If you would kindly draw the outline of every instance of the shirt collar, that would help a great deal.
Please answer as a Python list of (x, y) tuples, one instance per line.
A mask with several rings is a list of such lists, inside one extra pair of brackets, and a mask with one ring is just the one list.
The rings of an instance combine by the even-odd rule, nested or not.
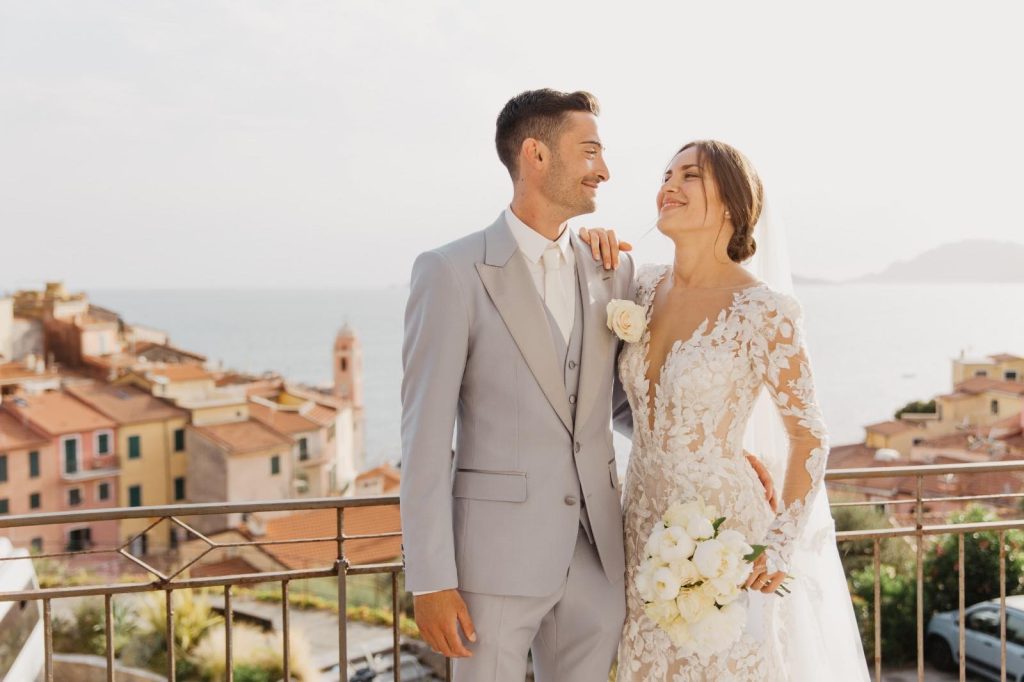
[(539, 263), (545, 250), (553, 244), (557, 245), (566, 261), (570, 262), (571, 245), (570, 234), (567, 223), (563, 223), (559, 237), (553, 242), (549, 240), (528, 226), (508, 206), (504, 214), (511, 231), (521, 251), (528, 260), (533, 263)]

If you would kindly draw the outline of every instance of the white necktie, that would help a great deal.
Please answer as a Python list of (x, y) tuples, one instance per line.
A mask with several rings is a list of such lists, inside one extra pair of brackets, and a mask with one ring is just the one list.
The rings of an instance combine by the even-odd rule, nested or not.
[(544, 268), (544, 301), (555, 320), (563, 336), (564, 340), (568, 343), (571, 331), (570, 327), (572, 315), (561, 281), (560, 273), (561, 263), (561, 254), (556, 244), (544, 251), (542, 257)]

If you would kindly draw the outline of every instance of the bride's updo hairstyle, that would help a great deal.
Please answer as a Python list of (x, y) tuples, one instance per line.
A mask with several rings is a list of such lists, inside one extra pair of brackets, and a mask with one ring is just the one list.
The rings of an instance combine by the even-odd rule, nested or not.
[(740, 264), (752, 257), (756, 251), (756, 242), (753, 235), (754, 228), (761, 215), (764, 199), (762, 182), (749, 160), (734, 147), (716, 140), (697, 140), (684, 145), (677, 154), (689, 148), (697, 148), (698, 163), (703, 171), (710, 170), (721, 200), (731, 217), (734, 232), (727, 248), (729, 259)]

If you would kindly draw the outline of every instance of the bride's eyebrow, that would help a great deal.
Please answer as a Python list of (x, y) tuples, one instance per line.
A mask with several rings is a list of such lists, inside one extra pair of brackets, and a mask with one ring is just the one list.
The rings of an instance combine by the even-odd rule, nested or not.
[[(679, 168), (680, 172), (693, 168), (700, 170), (699, 164), (687, 164)], [(666, 178), (671, 176), (674, 171), (670, 168), (665, 171), (664, 175)]]

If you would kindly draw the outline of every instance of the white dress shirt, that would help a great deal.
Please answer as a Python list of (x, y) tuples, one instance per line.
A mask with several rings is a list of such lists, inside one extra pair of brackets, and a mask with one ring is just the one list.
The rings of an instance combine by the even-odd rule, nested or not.
[[(576, 275), (575, 270), (575, 257), (571, 244), (568, 224), (562, 224), (559, 237), (554, 241), (549, 240), (528, 226), (508, 207), (505, 211), (504, 216), (519, 247), (519, 251), (526, 262), (536, 289), (558, 325), (567, 343), (575, 320)], [(544, 265), (546, 251), (554, 252), (557, 256), (548, 256), (550, 265)], [(414, 596), (432, 593), (432, 591), (414, 592)], [(556, 278), (551, 282), (550, 277)]]
[[(559, 237), (554, 241), (549, 240), (525, 224), (509, 207), (505, 211), (504, 215), (526, 263), (538, 292), (563, 334), (564, 339), (568, 342), (574, 322), (576, 288), (575, 257), (570, 240), (570, 233), (567, 223), (562, 225)], [(549, 273), (544, 265), (545, 252), (550, 252), (558, 256), (546, 256), (554, 261), (553, 269)], [(553, 282), (549, 280), (552, 274), (556, 278)]]

